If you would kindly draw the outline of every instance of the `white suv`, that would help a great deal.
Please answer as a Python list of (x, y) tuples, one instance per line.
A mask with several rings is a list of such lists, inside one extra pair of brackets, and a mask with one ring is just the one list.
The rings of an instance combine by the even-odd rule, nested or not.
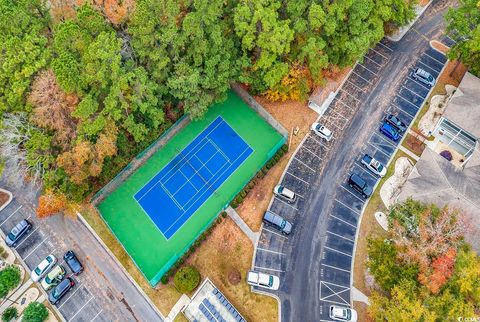
[(330, 141), (333, 137), (333, 132), (321, 124), (316, 122), (312, 124), (311, 129), (314, 133), (327, 141)]
[(247, 282), (249, 285), (256, 286), (273, 290), (278, 290), (280, 282), (278, 276), (270, 275), (259, 272), (253, 271), (249, 271), (247, 277)]
[(274, 194), (281, 198), (286, 200), (289, 203), (294, 203), (296, 199), (296, 196), (294, 192), (289, 189), (284, 187), (281, 185), (277, 185), (274, 189)]
[(357, 322), (358, 316), (357, 317), (357, 312), (353, 309), (332, 305), (329, 310), (329, 317), (334, 320), (339, 321), (353, 322)]

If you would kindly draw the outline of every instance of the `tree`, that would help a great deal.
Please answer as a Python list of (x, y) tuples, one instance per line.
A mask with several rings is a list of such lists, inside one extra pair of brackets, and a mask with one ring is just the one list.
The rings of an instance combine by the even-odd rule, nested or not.
[(477, 0), (459, 0), (460, 5), (458, 7), (449, 9), (449, 10), (445, 17), (447, 24), (447, 31), (450, 37), (456, 41), (456, 43), (451, 49), (448, 54), (450, 59), (458, 59), (464, 64), (469, 67), (469, 70), (476, 75), (480, 77), (480, 5)]
[(5, 322), (9, 322), (12, 320), (16, 319), (18, 316), (18, 312), (16, 308), (16, 307), (11, 306), (6, 309), (5, 310), (2, 314), (2, 321)]
[(23, 315), (22, 322), (42, 322), (46, 320), (47, 320), (49, 313), (47, 309), (44, 304), (37, 302), (32, 302), (26, 307)]
[(177, 290), (182, 293), (188, 293), (192, 291), (197, 287), (200, 282), (200, 274), (196, 268), (192, 266), (184, 266), (178, 270), (175, 274), (174, 279), (174, 284)]
[(429, 289), (432, 294), (438, 294), (441, 288), (445, 285), (452, 275), (455, 263), (456, 253), (455, 248), (450, 248), (446, 253), (440, 255), (432, 261), (432, 265), (425, 271), (420, 273), (418, 277), (419, 282), (424, 285)]
[(47, 190), (44, 194), (39, 197), (37, 211), (36, 209), (37, 216), (41, 218), (58, 213), (62, 211), (66, 208), (67, 204), (67, 200), (65, 195), (51, 191), (52, 190)]
[(19, 285), (21, 280), (21, 276), (20, 269), (16, 266), (10, 265), (0, 271), (0, 298), (4, 298), (8, 293)]
[(26, 110), (25, 105), (25, 98), (32, 80), (36, 73), (48, 64), (49, 58), (48, 41), (47, 37), (48, 29), (48, 12), (43, 0), (0, 0), (0, 116), (5, 112)]

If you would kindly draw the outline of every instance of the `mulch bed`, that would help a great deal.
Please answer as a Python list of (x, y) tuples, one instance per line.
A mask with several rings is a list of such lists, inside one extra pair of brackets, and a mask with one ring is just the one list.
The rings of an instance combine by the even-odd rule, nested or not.
[(0, 207), (4, 205), (8, 200), (9, 199), (9, 195), (5, 193), (0, 191)]

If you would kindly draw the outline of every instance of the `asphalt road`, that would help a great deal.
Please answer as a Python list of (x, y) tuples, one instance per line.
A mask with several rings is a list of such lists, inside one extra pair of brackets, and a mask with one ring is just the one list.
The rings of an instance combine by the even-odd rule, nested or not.
[(57, 258), (59, 263), (67, 269), (67, 276), (72, 274), (63, 260), (63, 256), (67, 250), (73, 249), (85, 268), (84, 272), (74, 278), (76, 285), (56, 306), (66, 321), (161, 321), (162, 319), (130, 281), (116, 262), (102, 247), (86, 227), (78, 220), (58, 215), (43, 220), (36, 217), (36, 194), (27, 186), (9, 184), (4, 179), (0, 181), (0, 186), (12, 192), (14, 197), (11, 203), (0, 212), (0, 228), (4, 233), (8, 233), (12, 227), (22, 219), (27, 219), (33, 223), (33, 227), (29, 234), (18, 243), (15, 248), (30, 270), (49, 254), (54, 254)]
[(359, 157), (364, 153), (370, 153), (385, 164), (391, 157), (398, 143), (392, 142), (377, 131), (385, 112), (396, 114), (409, 125), (428, 93), (428, 89), (408, 76), (414, 67), (422, 67), (437, 76), (446, 59), (430, 48), (429, 41), (433, 39), (441, 39), (445, 27), (443, 16), (451, 2), (445, 1), (435, 1), (400, 42), (394, 43), (384, 40), (369, 52), (366, 57), (354, 70), (322, 120), (328, 128), (333, 129), (335, 139), (331, 142), (325, 142), (310, 133), (289, 165), (281, 182), (299, 194), (299, 200), (292, 206), (275, 198), (269, 208), (295, 224), (291, 236), (282, 236), (270, 227), (262, 229), (254, 263), (254, 269), (281, 276), (281, 290), (273, 293), (281, 299), (282, 321), (328, 321), (328, 307), (332, 304), (350, 306), (351, 265), (357, 226), (365, 201), (345, 183), (350, 173), (357, 172), (372, 186), (378, 178), (364, 170), (359, 163)]

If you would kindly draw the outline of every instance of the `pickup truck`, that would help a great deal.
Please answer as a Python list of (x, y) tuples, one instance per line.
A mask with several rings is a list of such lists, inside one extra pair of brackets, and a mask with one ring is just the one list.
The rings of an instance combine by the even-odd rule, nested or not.
[(266, 288), (273, 290), (278, 290), (280, 282), (278, 276), (270, 275), (255, 271), (249, 271), (247, 277), (247, 282), (249, 285), (261, 287)]
[(369, 155), (365, 154), (362, 159), (361, 162), (368, 170), (377, 175), (381, 177), (385, 176), (385, 175), (387, 171), (386, 167), (384, 166), (378, 161)]

